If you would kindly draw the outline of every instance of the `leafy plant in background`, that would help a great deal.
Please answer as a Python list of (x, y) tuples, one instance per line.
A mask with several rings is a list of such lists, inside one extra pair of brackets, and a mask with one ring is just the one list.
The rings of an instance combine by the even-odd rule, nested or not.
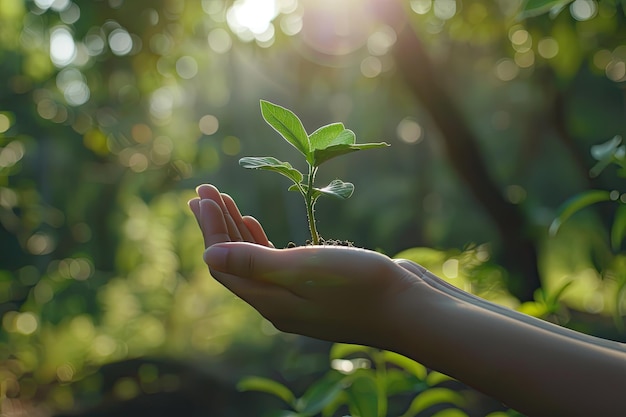
[(575, 0), (525, 0), (521, 8), (518, 18), (520, 20), (548, 13), (552, 16), (556, 15), (570, 3)]
[[(616, 190), (602, 190), (596, 189), (582, 192), (574, 196), (562, 204), (549, 229), (550, 234), (554, 236), (566, 220), (579, 211), (591, 205), (602, 202), (613, 202), (618, 205), (613, 220), (610, 233), (611, 246), (614, 252), (619, 252), (623, 241), (626, 235), (626, 194)], [(589, 170), (592, 177), (598, 176), (610, 165), (618, 165), (617, 175), (622, 178), (626, 178), (626, 146), (620, 136), (616, 136), (606, 142), (591, 147), (591, 155), (598, 162)], [(619, 328), (623, 329), (624, 324), (620, 318), (620, 306), (623, 295), (626, 289), (626, 257), (620, 254), (613, 256), (609, 266), (604, 274), (616, 278), (617, 286), (615, 297), (614, 319)]]
[[(348, 410), (350, 415), (364, 417), (384, 417), (388, 415), (396, 415), (404, 417), (412, 417), (436, 405), (445, 408), (434, 415), (442, 417), (463, 417), (468, 415), (459, 409), (464, 403), (464, 397), (452, 389), (439, 385), (446, 381), (451, 381), (449, 377), (437, 372), (428, 372), (424, 366), (396, 353), (358, 345), (334, 344), (330, 352), (331, 369), (308, 388), (299, 398), (286, 386), (274, 380), (257, 377), (248, 377), (241, 380), (238, 386), (240, 390), (265, 392), (279, 398), (285, 402), (286, 409), (273, 412), (270, 416), (291, 417), (333, 416), (343, 408)], [(389, 399), (393, 396), (404, 396), (403, 412), (393, 408)]]
[[(554, 17), (557, 15), (568, 6), (576, 0), (524, 0), (518, 18), (520, 20), (541, 15), (548, 13), (550, 17)], [(622, 0), (613, 3), (621, 3), (622, 7), (626, 10), (626, 1)]]
[(321, 164), (335, 157), (360, 150), (390, 146), (385, 142), (376, 143), (356, 144), (356, 138), (354, 132), (345, 128), (342, 123), (334, 123), (321, 127), (309, 135), (306, 131), (301, 121), (292, 111), (262, 99), (260, 103), (263, 118), (271, 126), (288, 142), (292, 145), (303, 155), (308, 166), (308, 171), (306, 175), (295, 168), (288, 162), (284, 162), (272, 157), (244, 157), (239, 160), (240, 166), (250, 169), (261, 169), (276, 172), (287, 177), (295, 183), (288, 190), (293, 191), (299, 191), (304, 198), (305, 202), (312, 244), (316, 245), (320, 243), (320, 238), (317, 231), (314, 213), (314, 206), (318, 198), (324, 195), (342, 199), (350, 198), (354, 190), (354, 184), (336, 179), (323, 188), (315, 188), (315, 177)]
[[(442, 373), (427, 370), (423, 365), (397, 353), (359, 345), (337, 343), (332, 346), (329, 356), (331, 369), (310, 385), (299, 398), (285, 385), (274, 380), (255, 376), (243, 378), (238, 385), (238, 390), (263, 392), (277, 397), (285, 403), (285, 409), (271, 411), (266, 415), (273, 417), (311, 417), (315, 416), (330, 417), (336, 415), (346, 416), (346, 409), (350, 416), (367, 417), (384, 417), (388, 416), (413, 417), (425, 414), (434, 417), (467, 417), (467, 413), (462, 409), (466, 402), (466, 398), (452, 386), (457, 382)], [(485, 417), (515, 417), (521, 415), (513, 410), (491, 412)]]
[[(560, 208), (557, 216), (552, 223), (549, 230), (551, 235), (556, 234), (561, 225), (571, 216), (582, 209), (596, 203), (610, 201), (626, 203), (626, 194), (622, 193), (617, 190), (589, 190), (578, 194), (565, 202)], [(612, 164), (619, 166), (618, 175), (623, 178), (626, 178), (626, 145), (622, 144), (622, 137), (616, 136), (603, 144), (592, 146), (591, 151), (592, 157), (598, 161), (590, 171), (590, 175), (594, 177), (598, 176), (607, 167)], [(614, 220), (611, 232), (611, 243), (612, 247), (615, 251), (619, 250), (620, 245), (624, 238), (626, 231), (626, 204), (619, 204)]]

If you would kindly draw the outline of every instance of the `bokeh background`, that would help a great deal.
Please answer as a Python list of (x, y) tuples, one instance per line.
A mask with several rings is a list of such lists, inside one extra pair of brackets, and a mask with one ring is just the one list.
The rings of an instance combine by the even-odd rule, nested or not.
[[(0, 414), (9, 416), (88, 412), (121, 415), (132, 406), (155, 415), (245, 415), (234, 384), (244, 375), (268, 375), (300, 388), (328, 364), (324, 343), (281, 333), (211, 279), (202, 260), (202, 240), (186, 204), (198, 184), (210, 182), (234, 197), (243, 212), (259, 218), (277, 248), (306, 241), (308, 230), (300, 195), (287, 191), (288, 181), (273, 174), (239, 168), (239, 157), (271, 155), (300, 167), (296, 152), (261, 119), (258, 100), (265, 99), (294, 110), (309, 131), (338, 120), (354, 131), (359, 142), (388, 141), (392, 147), (353, 154), (326, 163), (318, 177), (322, 182), (338, 178), (355, 183), (355, 195), (347, 201), (320, 200), (317, 205), (318, 226), (322, 236), (355, 241), (355, 245), (417, 260), (459, 287), (503, 304), (588, 333), (625, 342), (626, 276), (623, 237), (623, 171), (613, 164), (596, 177), (588, 174), (596, 162), (589, 149), (626, 132), (626, 1), (614, 0), (537, 1), (501, 0), (153, 0), (0, 0)], [(564, 222), (556, 234), (547, 233), (563, 203), (592, 189), (613, 191), (611, 200), (584, 208)], [(246, 399), (260, 411), (266, 404), (263, 396)]]

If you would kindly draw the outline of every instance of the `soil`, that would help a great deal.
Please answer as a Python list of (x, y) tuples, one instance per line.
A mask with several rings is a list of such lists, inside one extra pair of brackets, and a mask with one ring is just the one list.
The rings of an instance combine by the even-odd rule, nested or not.
[[(320, 237), (320, 241), (318, 245), (337, 246), (341, 246), (354, 247), (353, 242), (346, 240), (329, 239), (325, 239)], [(293, 242), (289, 242), (286, 248), (293, 248), (299, 246)], [(313, 246), (313, 243), (308, 239), (305, 246)]]

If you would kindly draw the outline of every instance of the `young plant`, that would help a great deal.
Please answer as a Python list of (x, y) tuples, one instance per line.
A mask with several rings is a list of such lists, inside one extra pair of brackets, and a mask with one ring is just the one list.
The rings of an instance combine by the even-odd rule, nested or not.
[(302, 154), (308, 166), (308, 172), (304, 174), (287, 162), (281, 161), (273, 157), (245, 157), (240, 159), (239, 163), (242, 167), (250, 169), (262, 169), (276, 172), (289, 178), (294, 183), (288, 190), (293, 191), (299, 191), (303, 197), (305, 202), (312, 244), (316, 245), (320, 243), (320, 238), (317, 231), (314, 213), (314, 206), (318, 198), (324, 195), (342, 199), (350, 198), (354, 190), (354, 184), (336, 179), (323, 188), (315, 188), (315, 177), (321, 164), (335, 157), (355, 151), (390, 146), (384, 142), (376, 143), (356, 144), (356, 138), (354, 132), (345, 128), (342, 123), (334, 123), (321, 127), (309, 135), (306, 131), (301, 121), (292, 111), (262, 99), (260, 105), (263, 118), (272, 127), (288, 142)]

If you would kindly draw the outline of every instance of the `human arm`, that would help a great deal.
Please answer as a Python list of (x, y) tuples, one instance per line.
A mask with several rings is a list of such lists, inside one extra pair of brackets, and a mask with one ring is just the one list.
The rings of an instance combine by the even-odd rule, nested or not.
[[(404, 266), (414, 270), (421, 269), (421, 278), (456, 298), (450, 309), (438, 309), (438, 321), (447, 324), (446, 334), (434, 338), (457, 348), (457, 356), (451, 353), (441, 355), (443, 367), (434, 367), (443, 373), (447, 373), (475, 388), (501, 400), (506, 404), (530, 416), (621, 416), (626, 412), (623, 394), (626, 383), (626, 348), (624, 344), (594, 337), (567, 329), (553, 324), (486, 301), (453, 287), (419, 266), (401, 260)], [(407, 350), (399, 352), (418, 360), (410, 353), (419, 350), (415, 345), (421, 343), (409, 334), (405, 341)]]
[(214, 277), (255, 308), (281, 330), (329, 340), (369, 345), (398, 352), (460, 380), (502, 401), (511, 407), (533, 416), (623, 415), (623, 388), (626, 384), (626, 354), (623, 345), (589, 337), (492, 304), (447, 285), (424, 269), (407, 261), (396, 261), (377, 253), (360, 249), (337, 247), (310, 247), (281, 250), (273, 249), (258, 222), (242, 217), (231, 199), (209, 185), (198, 188), (200, 198), (191, 201), (190, 205), (202, 229), (206, 246), (205, 259)]

